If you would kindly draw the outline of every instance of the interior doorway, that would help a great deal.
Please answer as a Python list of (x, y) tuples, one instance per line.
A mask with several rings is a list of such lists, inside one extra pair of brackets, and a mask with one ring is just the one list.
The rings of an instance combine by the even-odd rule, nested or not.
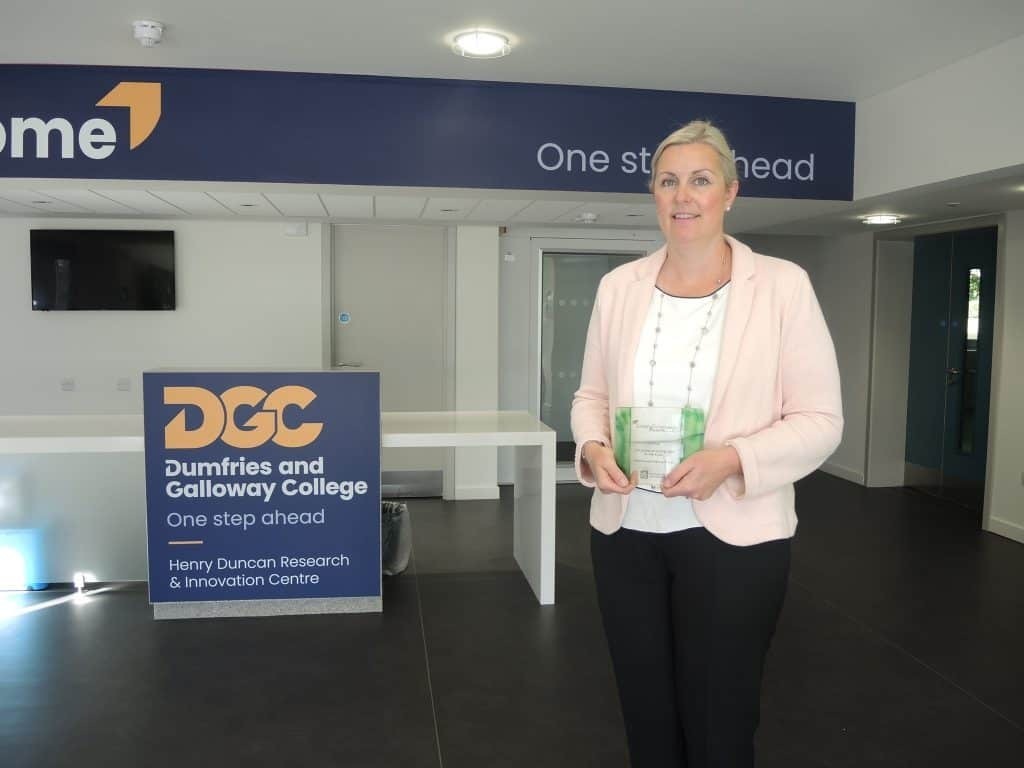
[[(449, 294), (448, 239), (445, 227), (368, 225), (334, 225), (332, 233), (333, 312), (332, 367), (379, 371), (381, 376), (381, 408), (385, 411), (438, 411), (447, 409), (447, 326)], [(382, 452), (382, 485), (385, 496), (440, 496), (448, 454), (447, 449), (388, 449)]]
[(952, 501), (980, 514), (983, 508), (987, 450), (996, 281), (997, 226), (926, 235), (914, 238), (913, 300), (911, 326), (906, 443), (906, 485)]

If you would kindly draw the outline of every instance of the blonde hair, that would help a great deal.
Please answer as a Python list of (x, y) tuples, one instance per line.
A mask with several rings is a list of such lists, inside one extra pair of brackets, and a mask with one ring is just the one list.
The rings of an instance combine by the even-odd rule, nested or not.
[(703, 143), (712, 147), (718, 153), (722, 173), (727, 187), (738, 179), (733, 151), (722, 131), (707, 120), (694, 120), (674, 131), (663, 139), (652, 157), (651, 174), (649, 181), (649, 189), (653, 190), (655, 177), (660, 159), (665, 150), (672, 146), (699, 143)]

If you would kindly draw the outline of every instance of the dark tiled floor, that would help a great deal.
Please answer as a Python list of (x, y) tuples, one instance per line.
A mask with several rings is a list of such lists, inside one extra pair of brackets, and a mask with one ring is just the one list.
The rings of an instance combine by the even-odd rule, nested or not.
[[(509, 502), (412, 501), (415, 553), (411, 571), (386, 581), (384, 614), (154, 623), (142, 588), (105, 591), (83, 606), (69, 602), (0, 621), (0, 764), (7, 768), (119, 766), (440, 766), (458, 768), (489, 766), (624, 767), (627, 761), (614, 684), (593, 595), (588, 552), (587, 493), (577, 487), (559, 487), (557, 606), (539, 607), (512, 558)], [(797, 495), (802, 527), (795, 542), (791, 586), (766, 671), (759, 755), (763, 768), (898, 766), (1019, 766), (1024, 742), (1024, 546), (978, 531), (977, 519), (960, 508), (902, 489), (868, 490), (823, 474), (802, 482)], [(50, 592), (14, 597), (19, 605), (37, 604), (57, 596)]]

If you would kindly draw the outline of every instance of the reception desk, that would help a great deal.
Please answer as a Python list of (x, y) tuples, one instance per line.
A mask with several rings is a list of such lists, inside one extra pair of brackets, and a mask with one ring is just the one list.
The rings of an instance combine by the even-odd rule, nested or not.
[[(515, 452), (513, 554), (541, 605), (555, 603), (555, 432), (525, 412), (509, 411), (447, 412), (382, 412), (382, 448), (439, 447), (445, 448), (510, 447)], [(0, 416), (0, 454), (141, 453), (143, 449), (143, 416), (125, 415), (102, 416)]]

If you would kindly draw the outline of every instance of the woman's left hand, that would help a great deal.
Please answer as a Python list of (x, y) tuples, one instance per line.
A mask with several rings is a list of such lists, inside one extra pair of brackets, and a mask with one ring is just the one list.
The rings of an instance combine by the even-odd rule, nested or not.
[(686, 497), (702, 501), (709, 498), (728, 476), (742, 473), (742, 466), (737, 451), (729, 445), (725, 447), (701, 450), (685, 459), (664, 477), (662, 488), (662, 494), (667, 497)]

